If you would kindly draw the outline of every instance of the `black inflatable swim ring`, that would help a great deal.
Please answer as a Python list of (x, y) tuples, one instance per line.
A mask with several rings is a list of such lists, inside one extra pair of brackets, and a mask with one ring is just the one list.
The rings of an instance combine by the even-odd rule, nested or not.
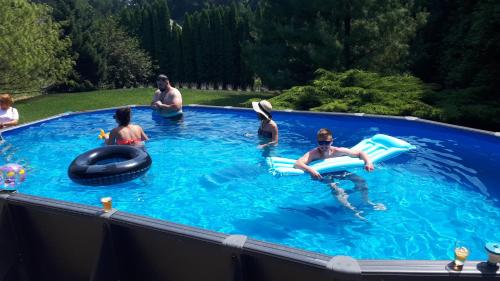
[(119, 183), (132, 180), (144, 174), (150, 168), (152, 161), (148, 153), (141, 149), (133, 146), (125, 145), (111, 145), (98, 148), (83, 153), (73, 160), (68, 169), (68, 174), (71, 179), (76, 182), (85, 185), (107, 185)]

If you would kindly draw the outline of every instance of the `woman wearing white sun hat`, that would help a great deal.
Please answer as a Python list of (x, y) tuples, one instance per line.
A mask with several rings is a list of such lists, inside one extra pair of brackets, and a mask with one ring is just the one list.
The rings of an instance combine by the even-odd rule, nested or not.
[(258, 148), (263, 148), (272, 145), (278, 144), (278, 127), (276, 123), (272, 119), (271, 110), (272, 112), (272, 107), (271, 103), (266, 100), (263, 100), (258, 102), (252, 102), (252, 106), (255, 112), (257, 113), (261, 123), (258, 130), (258, 134), (262, 139), (265, 143), (259, 145)]

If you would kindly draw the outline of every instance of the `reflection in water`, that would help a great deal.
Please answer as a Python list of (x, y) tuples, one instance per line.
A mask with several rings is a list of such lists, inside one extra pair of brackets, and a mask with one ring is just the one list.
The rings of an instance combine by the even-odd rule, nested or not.
[(169, 117), (165, 117), (161, 115), (161, 114), (154, 110), (152, 110), (151, 115), (151, 119), (157, 123), (155, 124), (160, 126), (178, 124), (182, 124), (184, 119), (184, 114), (180, 114), (175, 116)]
[(23, 167), (28, 173), (31, 169), (31, 168), (28, 161), (24, 158), (17, 157), (20, 149), (15, 145), (2, 139), (0, 141), (0, 158), (2, 159), (1, 163), (14, 163), (23, 166)]
[(468, 164), (465, 160), (458, 156), (459, 154), (450, 147), (456, 146), (455, 141), (449, 140), (448, 143), (443, 143), (446, 141), (433, 140), (424, 138), (410, 137), (412, 143), (418, 147), (417, 152), (417, 156), (415, 160), (416, 165), (412, 167), (420, 167), (425, 176), (435, 176), (439, 175), (443, 178), (459, 183), (466, 186), (470, 186), (480, 191), (483, 195), (488, 196), (490, 195), (485, 185), (477, 176), (477, 171), (470, 167), (465, 166)]

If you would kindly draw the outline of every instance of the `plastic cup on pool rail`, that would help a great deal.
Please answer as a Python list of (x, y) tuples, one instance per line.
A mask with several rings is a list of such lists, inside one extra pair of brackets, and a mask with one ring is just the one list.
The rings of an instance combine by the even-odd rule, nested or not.
[(469, 255), (469, 249), (468, 249), (463, 241), (458, 240), (455, 242), (454, 253), (454, 265), (453, 269), (458, 271), (462, 270), (464, 264)]
[(104, 197), (100, 199), (103, 206), (103, 211), (106, 212), (110, 212), (112, 209), (112, 198), (110, 197)]

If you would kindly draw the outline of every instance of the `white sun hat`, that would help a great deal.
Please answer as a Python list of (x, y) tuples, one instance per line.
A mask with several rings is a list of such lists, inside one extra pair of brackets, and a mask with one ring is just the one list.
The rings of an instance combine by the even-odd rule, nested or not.
[(272, 107), (271, 103), (266, 100), (263, 100), (259, 102), (252, 102), (252, 106), (254, 111), (263, 115), (266, 119), (271, 120), (271, 115)]

